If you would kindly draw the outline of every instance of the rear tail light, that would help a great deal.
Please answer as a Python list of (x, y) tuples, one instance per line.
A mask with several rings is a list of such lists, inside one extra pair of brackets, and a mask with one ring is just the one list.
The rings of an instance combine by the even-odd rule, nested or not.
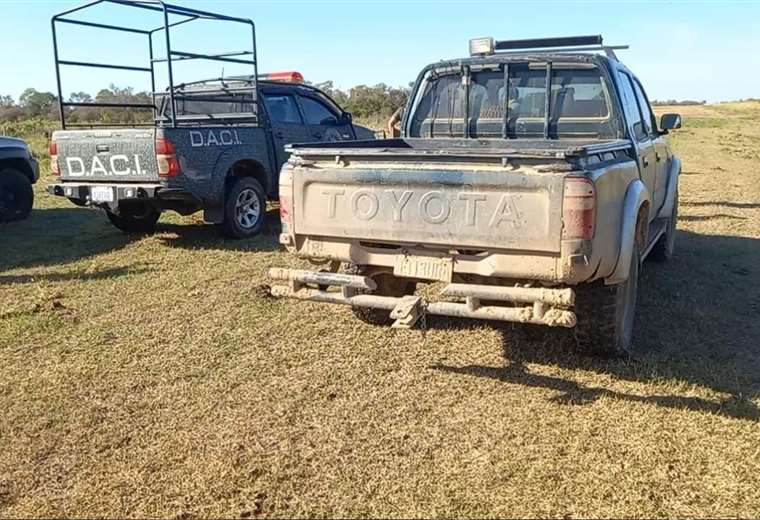
[(595, 227), (595, 190), (593, 182), (584, 178), (569, 177), (565, 180), (563, 210), (563, 239), (576, 239), (589, 240), (593, 238)]
[(178, 176), (181, 171), (175, 148), (169, 139), (160, 135), (156, 137), (155, 143), (156, 157), (158, 168), (158, 172), (159, 176), (169, 178)]
[(293, 201), (291, 196), (286, 196), (281, 194), (279, 198), (280, 204), (280, 217), (283, 227), (287, 227), (290, 228), (292, 224), (293, 212)]
[(53, 176), (60, 176), (60, 167), (58, 161), (57, 141), (50, 141), (49, 146), (49, 154), (50, 160), (51, 172)]

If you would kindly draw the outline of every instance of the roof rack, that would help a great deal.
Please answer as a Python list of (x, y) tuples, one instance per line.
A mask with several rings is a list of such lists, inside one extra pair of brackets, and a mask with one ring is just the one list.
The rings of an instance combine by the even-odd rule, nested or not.
[[(173, 64), (178, 61), (195, 60), (202, 60), (249, 65), (252, 67), (254, 87), (258, 76), (255, 25), (251, 19), (228, 16), (175, 5), (171, 5), (161, 0), (94, 0), (83, 5), (60, 13), (54, 16), (51, 21), (60, 115), (62, 128), (66, 128), (66, 107), (97, 107), (153, 109), (155, 121), (159, 119), (157, 104), (157, 97), (167, 95), (156, 90), (156, 63), (166, 63), (168, 70), (168, 95), (172, 114), (171, 121), (172, 127), (177, 127), (175, 86)], [(60, 59), (57, 32), (57, 24), (67, 24), (137, 34), (147, 37), (149, 56), (149, 66), (141, 67), (122, 65), (64, 60)], [(61, 77), (61, 66), (68, 66), (136, 71), (150, 74), (152, 90), (152, 104), (120, 103), (73, 103), (64, 101)], [(249, 26), (251, 31), (251, 46), (241, 51), (212, 54), (203, 54), (173, 50), (170, 32), (172, 28), (197, 20), (211, 20), (236, 23)], [(120, 5), (152, 12), (160, 17), (161, 25), (151, 29), (146, 29), (98, 23), (69, 17), (70, 15), (89, 9), (100, 4)], [(165, 47), (165, 57), (157, 58), (154, 54), (154, 35), (159, 35), (158, 42)], [(172, 21), (171, 16), (180, 18)]]
[(615, 50), (627, 49), (629, 46), (604, 46), (602, 35), (578, 36), (514, 40), (495, 40), (491, 37), (470, 39), (470, 56), (484, 56), (496, 54), (521, 54), (533, 52), (550, 52), (555, 53), (589, 51), (603, 51), (609, 58), (617, 60)]

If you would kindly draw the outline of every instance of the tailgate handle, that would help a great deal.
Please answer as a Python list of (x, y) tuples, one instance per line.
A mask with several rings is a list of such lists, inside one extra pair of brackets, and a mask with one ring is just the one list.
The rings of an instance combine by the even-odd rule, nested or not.
[(103, 153), (108, 152), (110, 151), (110, 147), (107, 145), (97, 145), (96, 147), (96, 151), (99, 153)]

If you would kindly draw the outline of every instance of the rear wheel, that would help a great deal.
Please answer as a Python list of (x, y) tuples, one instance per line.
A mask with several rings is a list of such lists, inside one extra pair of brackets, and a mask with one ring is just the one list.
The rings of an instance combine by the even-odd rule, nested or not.
[(29, 216), (33, 206), (34, 194), (30, 180), (24, 174), (17, 170), (13, 169), (0, 170), (0, 222), (5, 221), (16, 221), (21, 220)]
[(155, 232), (157, 222), (162, 213), (149, 204), (145, 203), (139, 204), (131, 205), (120, 209), (118, 214), (114, 213), (109, 210), (106, 211), (108, 218), (113, 225), (123, 232), (129, 234), (149, 234)]
[[(346, 288), (346, 296), (354, 296), (360, 294), (370, 294), (380, 296), (388, 296), (399, 297), (414, 294), (416, 287), (415, 283), (401, 278), (395, 277), (392, 273), (384, 272), (372, 274), (370, 269), (366, 266), (361, 266), (351, 265), (344, 271), (348, 274), (370, 277), (378, 285), (375, 291), (367, 291), (358, 289)], [(391, 311), (382, 309), (363, 307), (351, 307), (352, 312), (357, 318), (366, 323), (376, 325), (390, 325), (393, 321), (390, 317)]]
[(576, 291), (576, 304), (577, 324), (575, 330), (576, 339), (579, 350), (608, 357), (619, 357), (629, 355), (632, 343), (639, 284), (640, 258), (639, 248), (635, 246), (632, 255), (629, 276), (626, 282), (608, 287), (601, 282), (577, 286)]
[(237, 179), (228, 189), (225, 202), (224, 215), (224, 221), (220, 226), (220, 230), (224, 237), (239, 239), (251, 238), (259, 234), (264, 226), (266, 215), (266, 194), (260, 183), (255, 179), (247, 177)]

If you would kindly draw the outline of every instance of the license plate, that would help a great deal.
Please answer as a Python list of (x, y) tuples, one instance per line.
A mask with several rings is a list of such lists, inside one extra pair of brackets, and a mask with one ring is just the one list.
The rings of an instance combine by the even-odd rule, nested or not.
[(94, 202), (114, 202), (114, 192), (113, 188), (109, 187), (91, 187), (91, 200)]
[(443, 258), (412, 256), (405, 256), (397, 258), (394, 268), (394, 275), (403, 277), (414, 278), (447, 282), (451, 282), (453, 273), (453, 262), (451, 258)]

